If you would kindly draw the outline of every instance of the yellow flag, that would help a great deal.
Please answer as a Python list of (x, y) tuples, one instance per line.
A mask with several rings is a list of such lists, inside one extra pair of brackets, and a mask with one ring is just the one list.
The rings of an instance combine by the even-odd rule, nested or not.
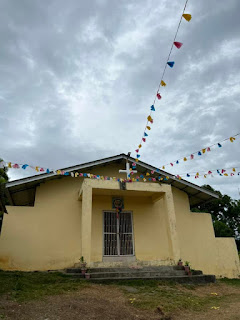
[(228, 176), (227, 172), (226, 174), (225, 172), (224, 176)]
[(146, 175), (147, 176), (149, 176), (151, 174), (147, 172)]
[(166, 86), (166, 84), (162, 79), (161, 82), (161, 86)]
[(145, 127), (149, 130), (151, 130), (151, 127), (149, 126)]
[(135, 161), (138, 162), (139, 161), (136, 157)]
[(196, 176), (199, 176), (199, 173), (197, 171)]
[(182, 16), (188, 21), (190, 21), (192, 17), (191, 14), (185, 14), (185, 12)]
[[(75, 177), (78, 177), (79, 175), (79, 173), (77, 171), (75, 174)], [(59, 169), (57, 172), (57, 174), (59, 170), (60, 171)]]
[(142, 146), (143, 145), (139, 144), (138, 148), (141, 148)]
[(237, 170), (234, 168), (231, 170), (235, 172)]
[(143, 180), (145, 183), (147, 181), (144, 177)]
[(151, 122), (152, 121), (153, 121), (152, 117), (149, 115), (147, 118), (147, 120)]
[(205, 178), (208, 176), (205, 174), (204, 177)]
[(234, 142), (235, 138), (234, 137), (230, 137), (230, 141), (233, 142)]
[(206, 152), (206, 148), (204, 149), (202, 149), (202, 153), (204, 154)]
[(185, 156), (183, 160), (186, 161), (187, 161), (187, 158)]
[(8, 168), (12, 168), (11, 162), (8, 163)]
[(163, 166), (162, 168), (164, 171), (165, 167), (165, 166)]
[(35, 169), (38, 173), (39, 171), (39, 167), (37, 166), (36, 165)]
[(169, 176), (166, 176), (167, 181), (169, 178)]

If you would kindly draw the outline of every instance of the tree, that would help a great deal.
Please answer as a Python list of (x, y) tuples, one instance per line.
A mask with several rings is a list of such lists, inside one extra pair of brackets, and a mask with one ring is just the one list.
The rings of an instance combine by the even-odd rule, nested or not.
[(6, 167), (1, 167), (1, 163), (3, 163), (3, 161), (4, 160), (0, 159), (0, 232), (1, 234), (1, 230), (3, 218), (4, 213), (7, 213), (6, 206), (5, 206), (7, 202), (7, 198), (5, 192), (5, 186), (8, 180), (7, 169)]
[(211, 213), (215, 232), (216, 237), (227, 237), (231, 236), (235, 237), (236, 242), (239, 250), (240, 250), (240, 200), (235, 200), (227, 195), (223, 195), (220, 191), (215, 190), (209, 185), (203, 185), (202, 187), (206, 189), (214, 192), (218, 194), (219, 199), (215, 199), (211, 201), (200, 205), (192, 209), (192, 211), (197, 212), (206, 212)]

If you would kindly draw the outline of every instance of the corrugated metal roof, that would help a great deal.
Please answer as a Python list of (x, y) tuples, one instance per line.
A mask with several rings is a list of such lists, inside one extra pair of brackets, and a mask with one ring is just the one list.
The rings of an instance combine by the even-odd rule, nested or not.
[[(6, 187), (9, 200), (12, 205), (34, 205), (35, 192), (36, 186), (45, 181), (48, 180), (63, 178), (65, 176), (60, 176), (53, 172), (50, 172), (12, 181), (7, 183)], [(189, 195), (190, 205), (193, 206), (210, 200), (214, 198), (218, 198), (218, 195), (214, 193), (199, 186), (182, 179), (182, 180), (177, 179), (175, 176), (162, 170), (157, 172), (161, 175), (170, 177), (167, 181), (161, 181), (161, 183), (166, 183), (171, 185), (185, 192)], [(96, 166), (107, 164), (118, 161), (127, 160), (131, 162), (135, 162), (135, 159), (125, 154), (121, 154), (106, 158), (73, 166), (60, 169), (64, 171), (73, 172), (78, 170), (94, 168)], [(138, 171), (144, 173), (148, 170), (157, 170), (157, 168), (141, 161), (138, 161)]]

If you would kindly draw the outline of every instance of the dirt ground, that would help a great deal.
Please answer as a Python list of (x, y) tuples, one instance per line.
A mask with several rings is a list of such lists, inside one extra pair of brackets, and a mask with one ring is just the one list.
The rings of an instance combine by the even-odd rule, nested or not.
[[(81, 319), (85, 320), (89, 319), (120, 320), (124, 319), (128, 320), (133, 319), (143, 320), (148, 319), (154, 319), (158, 320), (163, 319), (167, 320), (184, 319), (188, 320), (193, 319), (200, 320), (204, 319), (215, 320), (235, 320), (240, 319), (240, 291), (239, 287), (234, 287), (223, 284), (202, 286), (195, 289), (192, 294), (199, 297), (217, 296), (214, 305), (205, 306), (202, 311), (191, 311), (184, 309), (178, 309), (170, 313), (163, 313), (161, 306), (161, 296), (159, 296), (159, 307), (154, 310), (143, 310), (134, 306), (134, 298), (129, 298), (121, 287), (111, 286), (107, 286), (94, 284), (89, 287), (83, 288), (74, 292), (53, 296), (44, 297), (41, 301), (37, 300), (21, 303), (11, 300), (6, 294), (0, 301), (0, 319), (23, 320), (72, 320)], [(181, 293), (188, 289), (181, 286), (175, 288)], [(221, 299), (224, 295), (228, 299)]]

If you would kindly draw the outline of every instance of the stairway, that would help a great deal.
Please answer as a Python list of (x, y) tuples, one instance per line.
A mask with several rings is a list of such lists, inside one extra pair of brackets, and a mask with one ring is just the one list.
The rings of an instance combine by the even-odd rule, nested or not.
[[(191, 276), (186, 275), (186, 273), (183, 267), (175, 266), (159, 266), (157, 267), (148, 267), (134, 268), (128, 267), (106, 268), (91, 268), (87, 270), (90, 274), (90, 280), (95, 281), (107, 281), (112, 280), (116, 281), (121, 280), (146, 279), (152, 279), (168, 281), (172, 281), (182, 283), (206, 283), (215, 282), (215, 275), (203, 275), (202, 271), (197, 270), (193, 271)], [(67, 275), (82, 278), (85, 276), (81, 274), (81, 268), (70, 268), (65, 270)]]

